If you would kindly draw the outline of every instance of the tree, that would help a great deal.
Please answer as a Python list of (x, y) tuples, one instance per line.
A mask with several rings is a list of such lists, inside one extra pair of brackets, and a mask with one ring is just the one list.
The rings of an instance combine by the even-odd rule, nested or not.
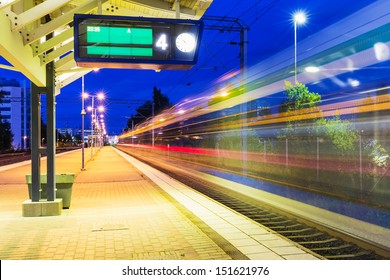
[(314, 108), (319, 105), (321, 101), (321, 97), (318, 93), (310, 92), (306, 85), (296, 82), (294, 86), (290, 81), (285, 81), (285, 92), (287, 96), (287, 111), (294, 111), (306, 108)]
[(155, 114), (157, 114), (166, 109), (172, 106), (169, 101), (169, 99), (166, 95), (162, 94), (161, 90), (154, 86), (153, 93), (154, 111)]
[(0, 114), (0, 150), (10, 150), (12, 147), (13, 135), (11, 129), (10, 123), (6, 121), (2, 121), (1, 116)]
[(82, 136), (80, 134), (76, 134), (74, 137), (74, 139), (76, 142), (77, 143), (82, 143)]
[[(11, 130), (11, 126), (9, 122), (5, 120), (2, 119), (1, 112), (0, 115), (0, 150), (10, 150), (12, 147), (13, 135)], [(3, 103), (2, 98), (4, 97), (5, 93), (5, 91), (0, 91), (0, 104), (2, 104)]]
[(303, 134), (309, 137), (312, 133), (311, 124), (314, 117), (313, 114), (321, 113), (317, 106), (321, 103), (321, 97), (318, 93), (310, 92), (306, 85), (297, 82), (293, 85), (290, 81), (285, 81), (285, 92), (287, 99), (286, 101), (282, 102), (279, 108), (279, 113), (285, 113), (288, 118), (287, 122), (286, 127), (283, 131), (282, 135), (279, 136), (283, 138), (287, 137), (291, 139), (299, 138), (299, 134)]
[(285, 112), (289, 118), (286, 127), (283, 131), (283, 137), (287, 137), (290, 139), (298, 139), (301, 141), (305, 140), (299, 135), (304, 135), (309, 142), (304, 146), (309, 147), (308, 143), (315, 137), (320, 136), (329, 139), (336, 149), (337, 153), (341, 155), (345, 155), (354, 151), (356, 142), (358, 138), (358, 134), (351, 123), (347, 120), (341, 119), (339, 114), (330, 118), (324, 118), (319, 108), (317, 107), (321, 101), (321, 96), (317, 93), (310, 92), (307, 87), (303, 84), (296, 82), (295, 85), (287, 81), (285, 84), (285, 92), (287, 96), (287, 101), (284, 102), (279, 109), (280, 112)]
[(353, 151), (355, 148), (355, 144), (358, 138), (358, 134), (351, 124), (348, 120), (342, 120), (339, 114), (331, 118), (325, 119), (326, 118), (321, 118), (316, 121), (318, 135), (323, 135), (330, 139), (332, 143), (337, 149), (340, 154), (343, 155)]
[(134, 126), (137, 124), (142, 122), (146, 119), (150, 117), (154, 114), (155, 115), (168, 108), (172, 106), (170, 103), (169, 99), (166, 95), (162, 94), (161, 90), (154, 86), (152, 96), (152, 100), (154, 101), (147, 101), (136, 109), (136, 114), (131, 116), (131, 117), (128, 121), (127, 125), (127, 129), (131, 129), (134, 124)]

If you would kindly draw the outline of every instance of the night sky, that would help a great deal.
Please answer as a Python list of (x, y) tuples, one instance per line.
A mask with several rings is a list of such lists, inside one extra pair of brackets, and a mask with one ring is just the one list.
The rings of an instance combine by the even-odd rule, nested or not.
[[(126, 125), (128, 117), (134, 114), (134, 110), (146, 101), (151, 99), (154, 86), (162, 90), (163, 94), (167, 95), (173, 104), (202, 92), (216, 87), (216, 80), (224, 74), (238, 69), (240, 65), (240, 49), (238, 45), (239, 39), (239, 32), (224, 32), (205, 30), (203, 36), (198, 62), (191, 70), (183, 71), (162, 71), (158, 73), (151, 70), (107, 69), (101, 69), (96, 72), (92, 72), (85, 76), (85, 91), (94, 94), (100, 91), (104, 91), (107, 97), (104, 103), (106, 107), (105, 117), (107, 130), (110, 135), (119, 134)], [(326, 0), (215, 0), (205, 15), (216, 16), (222, 16), (238, 18), (249, 27), (247, 57), (248, 67), (293, 45), (294, 41), (294, 29), (291, 15), (294, 11), (303, 10), (308, 14), (308, 20), (306, 24), (298, 28), (298, 53), (299, 51), (299, 41), (304, 39), (367, 5), (376, 2), (371, 0), (344, 0), (340, 1)], [(61, 94), (57, 96), (57, 128), (81, 128), (81, 78), (61, 90)], [(15, 78), (21, 81), (27, 79), (17, 72), (0, 69), (0, 77)], [(90, 119), (88, 115), (86, 120), (88, 129)], [(292, 52), (291, 57), (292, 64), (294, 58)], [(87, 100), (86, 106), (90, 105)]]

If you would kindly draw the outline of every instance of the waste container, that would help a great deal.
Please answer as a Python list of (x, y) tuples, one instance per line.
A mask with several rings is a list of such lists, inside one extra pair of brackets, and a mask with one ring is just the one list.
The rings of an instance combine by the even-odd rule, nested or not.
[[(56, 194), (56, 198), (62, 198), (63, 202), (63, 208), (68, 209), (70, 206), (71, 200), (72, 188), (74, 181), (75, 174), (71, 173), (64, 174), (56, 174), (56, 186), (55, 190)], [(41, 199), (47, 199), (46, 193), (47, 185), (47, 174), (40, 174), (41, 186)], [(29, 197), (31, 199), (32, 186), (31, 188), (32, 181), (31, 174), (26, 174), (26, 181), (28, 185)]]

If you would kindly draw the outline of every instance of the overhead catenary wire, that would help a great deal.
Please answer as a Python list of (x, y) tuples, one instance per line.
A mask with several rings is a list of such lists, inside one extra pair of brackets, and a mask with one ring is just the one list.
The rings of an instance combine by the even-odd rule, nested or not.
[[(219, 40), (219, 42), (224, 41), (232, 32), (230, 30), (234, 28), (234, 24), (242, 24), (249, 29), (256, 22), (269, 12), (281, 0), (273, 0), (269, 3), (266, 3), (262, 13), (260, 15), (257, 9), (263, 1), (255, 1), (255, 3), (242, 12), (238, 18), (230, 17), (229, 15), (236, 10), (242, 1), (237, 2), (224, 16), (204, 16), (203, 20), (218, 20), (222, 21), (225, 19), (228, 23), (226, 27), (220, 26), (220, 30), (223, 34), (222, 39), (220, 33), (215, 34), (212, 38), (204, 38), (202, 46), (204, 47), (209, 54), (202, 62), (197, 64), (192, 71), (191, 71), (174, 84), (172, 88), (168, 89), (169, 94), (173, 95), (182, 90), (184, 86), (192, 85), (191, 79), (201, 72), (200, 70), (209, 69), (213, 69), (214, 71), (221, 69), (229, 69), (229, 65), (233, 65), (238, 62), (236, 60), (240, 56), (238, 49), (238, 56), (233, 56), (229, 58), (224, 57), (223, 62), (219, 58), (224, 51), (230, 46), (232, 42), (237, 42), (239, 39), (239, 34), (233, 31), (233, 36), (229, 37), (226, 43), (221, 48), (217, 48), (217, 50), (212, 50), (210, 46), (215, 46)], [(208, 71), (195, 79), (200, 80), (206, 79), (210, 76), (210, 72)], [(214, 61), (218, 59), (218, 65), (214, 67), (210, 66), (210, 61)], [(207, 26), (207, 21), (206, 24), (205, 29), (210, 31)], [(237, 66), (232, 68), (238, 68), (238, 63)], [(249, 14), (247, 18), (244, 17)], [(214, 30), (218, 30), (216, 27)], [(211, 32), (207, 33), (211, 35)]]

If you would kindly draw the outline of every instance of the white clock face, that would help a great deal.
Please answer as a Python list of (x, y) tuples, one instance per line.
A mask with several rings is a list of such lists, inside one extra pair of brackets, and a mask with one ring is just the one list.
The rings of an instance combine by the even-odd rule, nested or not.
[(189, 52), (193, 51), (195, 48), (196, 44), (194, 36), (189, 33), (182, 33), (178, 35), (176, 39), (176, 47), (182, 52), (188, 53)]

